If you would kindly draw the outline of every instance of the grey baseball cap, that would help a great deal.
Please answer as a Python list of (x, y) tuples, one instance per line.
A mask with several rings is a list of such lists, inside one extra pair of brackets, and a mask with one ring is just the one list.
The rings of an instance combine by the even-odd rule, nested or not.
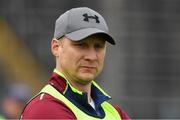
[(108, 27), (105, 20), (104, 19), (100, 14), (93, 10), (89, 8), (85, 7), (77, 7), (79, 8), (74, 8), (69, 10), (63, 14), (56, 20), (55, 27), (54, 38), (58, 39), (64, 36), (74, 41), (78, 41), (83, 39), (89, 36), (96, 34), (101, 34), (105, 39), (105, 40), (114, 45), (115, 45), (115, 41), (114, 40), (108, 32)]

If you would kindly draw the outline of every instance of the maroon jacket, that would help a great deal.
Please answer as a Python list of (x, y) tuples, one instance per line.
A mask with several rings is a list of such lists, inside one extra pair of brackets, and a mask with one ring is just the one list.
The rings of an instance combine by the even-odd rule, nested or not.
[[(41, 93), (41, 94), (32, 99), (26, 106), (23, 111), (21, 117), (21, 119), (76, 119), (76, 117), (72, 111), (62, 102), (48, 94), (44, 93)], [(91, 95), (95, 103), (96, 109), (96, 111), (88, 104), (87, 99), (86, 93), (83, 93), (83, 95), (78, 95), (80, 94), (74, 93), (71, 89), (71, 88), (67, 83), (65, 79), (56, 73), (53, 73), (53, 74), (50, 80), (49, 79), (49, 84), (53, 85), (56, 89), (60, 92), (79, 108), (86, 113), (95, 117), (98, 117), (103, 118), (105, 114), (101, 107), (100, 108), (101, 103), (109, 99), (110, 98), (106, 96), (99, 91), (96, 87), (92, 85), (92, 92), (93, 94)], [(120, 115), (122, 119), (130, 119), (127, 114), (124, 111), (123, 112), (119, 106), (113, 106), (116, 108)]]

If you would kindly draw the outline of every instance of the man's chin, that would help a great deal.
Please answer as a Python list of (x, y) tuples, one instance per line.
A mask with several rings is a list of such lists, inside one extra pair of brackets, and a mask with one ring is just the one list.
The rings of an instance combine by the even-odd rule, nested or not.
[(82, 75), (81, 74), (80, 79), (85, 82), (90, 82), (95, 79), (95, 78), (94, 74), (89, 74), (87, 73)]

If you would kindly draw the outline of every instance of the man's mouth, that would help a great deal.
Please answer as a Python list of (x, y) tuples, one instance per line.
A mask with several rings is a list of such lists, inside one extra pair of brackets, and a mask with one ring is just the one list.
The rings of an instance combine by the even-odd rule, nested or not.
[(89, 69), (93, 68), (92, 69), (97, 67), (93, 66), (81, 66), (84, 68), (91, 68)]
[(94, 66), (81, 66), (82, 69), (89, 71), (95, 70), (97, 68)]

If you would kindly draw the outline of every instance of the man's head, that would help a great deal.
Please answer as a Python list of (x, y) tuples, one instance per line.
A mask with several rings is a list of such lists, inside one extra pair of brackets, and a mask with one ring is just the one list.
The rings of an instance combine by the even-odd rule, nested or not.
[(103, 17), (98, 13), (88, 8), (84, 7), (82, 8), (75, 8), (68, 11), (63, 14), (56, 20), (56, 24), (55, 29), (54, 38), (51, 43), (51, 49), (53, 54), (56, 58), (56, 68), (66, 76), (69, 80), (73, 80), (77, 82), (82, 84), (86, 84), (90, 82), (102, 71), (104, 60), (106, 49), (106, 41), (107, 41), (112, 44), (116, 44), (112, 37), (108, 34), (108, 28), (106, 23)]

